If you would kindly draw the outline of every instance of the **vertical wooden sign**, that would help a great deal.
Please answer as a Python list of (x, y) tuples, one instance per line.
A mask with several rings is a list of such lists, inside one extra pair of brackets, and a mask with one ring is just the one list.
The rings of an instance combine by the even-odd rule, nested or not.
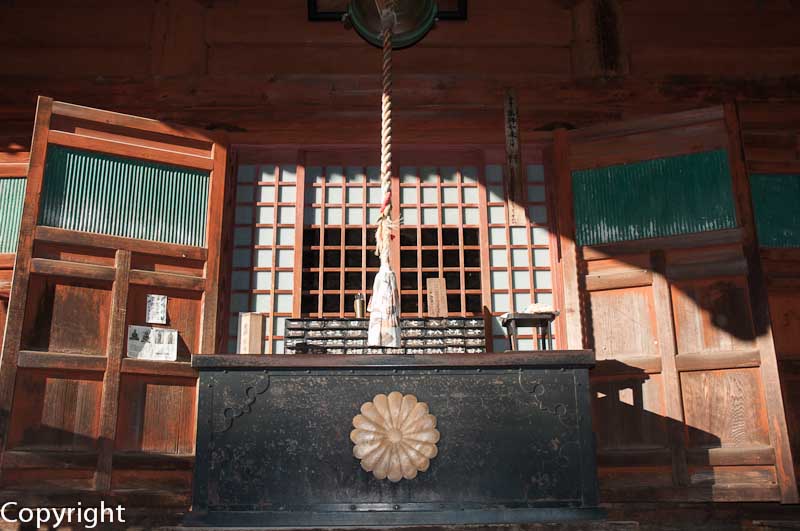
[(239, 342), (237, 350), (239, 354), (264, 354), (264, 327), (265, 315), (258, 313), (239, 313)]
[(445, 279), (440, 277), (438, 278), (428, 278), (426, 282), (428, 307), (428, 317), (448, 317), (448, 312)]
[(504, 110), (505, 122), (506, 154), (507, 177), (506, 182), (506, 192), (509, 222), (510, 225), (525, 225), (525, 209), (523, 205), (525, 190), (525, 180), (522, 170), (520, 151), (520, 142), (517, 98), (514, 89), (507, 89), (505, 96)]

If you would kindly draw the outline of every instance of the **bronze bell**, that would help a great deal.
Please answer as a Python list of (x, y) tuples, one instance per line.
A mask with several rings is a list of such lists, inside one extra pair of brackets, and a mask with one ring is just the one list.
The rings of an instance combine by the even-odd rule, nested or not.
[[(407, 47), (416, 43), (424, 37), (434, 24), (437, 16), (437, 6), (434, 0), (394, 0), (395, 23), (393, 28), (392, 47), (396, 49)], [(350, 0), (348, 8), (348, 21), (365, 40), (378, 47), (382, 47), (382, 23), (381, 14), (392, 4), (387, 0)]]

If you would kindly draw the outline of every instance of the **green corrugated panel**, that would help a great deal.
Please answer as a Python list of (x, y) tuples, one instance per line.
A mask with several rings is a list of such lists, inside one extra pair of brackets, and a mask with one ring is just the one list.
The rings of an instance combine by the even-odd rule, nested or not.
[(730, 169), (726, 150), (718, 150), (572, 172), (575, 224), (578, 245), (591, 245), (622, 241), (643, 239), (731, 228), (736, 226)]
[(195, 246), (205, 246), (209, 172), (56, 146), (50, 146), (47, 153), (39, 224), (73, 230)]
[(800, 247), (800, 175), (774, 174), (752, 174), (750, 179), (758, 238), (760, 247)]
[(0, 178), (0, 253), (15, 253), (18, 241), (20, 224), (25, 196), (26, 178), (22, 177), (18, 178)]

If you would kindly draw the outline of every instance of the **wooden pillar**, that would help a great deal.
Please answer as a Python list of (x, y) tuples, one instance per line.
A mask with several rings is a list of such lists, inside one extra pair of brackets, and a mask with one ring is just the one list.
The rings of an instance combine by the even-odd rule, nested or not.
[(562, 318), (565, 322), (566, 332), (566, 345), (562, 344), (569, 349), (582, 349), (584, 342), (581, 315), (577, 254), (577, 247), (575, 241), (575, 229), (573, 207), (572, 180), (570, 166), (568, 136), (566, 129), (558, 129), (554, 132), (553, 145), (553, 165), (557, 198), (556, 199), (560, 248), (560, 261), (563, 277), (564, 306), (562, 310)]
[(39, 97), (36, 111), (25, 199), (23, 210), (6, 322), (6, 328), (3, 341), (2, 357), (0, 357), (0, 438), (0, 471), (6, 446), (17, 372), (17, 362), (21, 343), (22, 329), (27, 299), (27, 293), (30, 275), (30, 265), (33, 248), (34, 231), (39, 215), (40, 200), (53, 102), (51, 98)]

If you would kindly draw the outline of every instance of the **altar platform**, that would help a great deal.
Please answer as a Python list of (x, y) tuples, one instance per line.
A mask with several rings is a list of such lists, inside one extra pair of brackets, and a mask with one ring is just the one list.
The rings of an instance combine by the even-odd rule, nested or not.
[[(588, 369), (595, 364), (592, 351), (548, 351), (444, 355), (195, 355), (191, 363), (200, 371), (196, 459), (193, 489), (193, 505), (183, 524), (189, 526), (252, 527), (450, 525), (592, 520), (604, 516), (597, 506), (597, 482), (591, 423)], [(353, 420), (364, 404), (395, 392), (416, 397), (436, 419), (436, 454), (414, 479), (379, 479), (364, 469), (353, 453)]]

